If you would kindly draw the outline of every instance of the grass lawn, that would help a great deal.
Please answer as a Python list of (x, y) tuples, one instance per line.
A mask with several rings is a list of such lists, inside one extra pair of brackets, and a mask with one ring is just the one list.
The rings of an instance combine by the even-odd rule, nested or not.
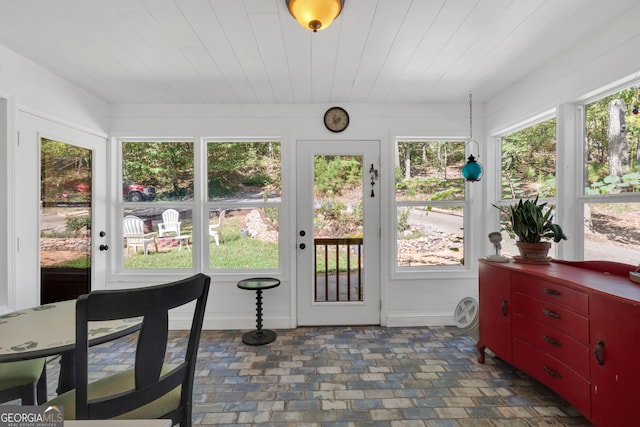
[[(274, 242), (265, 242), (249, 237), (241, 236), (240, 218), (228, 218), (219, 232), (220, 236), (220, 245), (215, 245), (213, 238), (207, 235), (210, 243), (210, 267), (216, 269), (252, 269), (278, 268), (278, 245)], [(138, 251), (135, 255), (127, 256), (125, 251), (125, 268), (132, 269), (192, 268), (192, 252), (183, 248), (180, 252), (177, 247), (167, 251), (155, 252), (153, 245), (150, 245), (148, 255), (144, 255), (142, 251)], [(186, 235), (191, 234), (192, 230), (190, 226), (186, 226), (181, 232)]]
[[(214, 269), (278, 269), (278, 244), (274, 242), (267, 242), (241, 235), (241, 218), (228, 218), (219, 232), (220, 236), (220, 245), (215, 244), (213, 237), (206, 235), (209, 241), (210, 257), (210, 267)], [(193, 252), (184, 247), (180, 252), (177, 247), (162, 250), (156, 253), (154, 245), (150, 245), (146, 257), (141, 249), (137, 253), (128, 255), (126, 247), (124, 251), (124, 265), (126, 269), (190, 269), (193, 264), (192, 258)], [(90, 263), (90, 258), (83, 258), (54, 265), (57, 267), (69, 267), (86, 268)], [(335, 250), (332, 246), (329, 250), (328, 265), (328, 270), (333, 273), (336, 269), (336, 255)], [(346, 251), (352, 248), (342, 247), (339, 253), (340, 271), (346, 271)], [(324, 259), (324, 253), (322, 249), (318, 255), (316, 268), (318, 272), (324, 272), (325, 268)], [(185, 235), (193, 234), (191, 224), (186, 224), (181, 232)], [(356, 268), (357, 262), (357, 256), (351, 253), (351, 269)]]

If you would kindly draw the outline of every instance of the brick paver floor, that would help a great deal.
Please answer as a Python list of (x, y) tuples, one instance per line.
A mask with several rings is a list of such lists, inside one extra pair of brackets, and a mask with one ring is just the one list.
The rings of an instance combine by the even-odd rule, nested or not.
[[(467, 427), (591, 426), (570, 404), (549, 389), (497, 358), (489, 356), (484, 364), (478, 364), (475, 342), (453, 327), (417, 327), (395, 328), (364, 326), (360, 327), (304, 327), (279, 331), (276, 341), (265, 346), (247, 346), (241, 342), (242, 330), (203, 331), (195, 380), (193, 417), (195, 425), (237, 426), (241, 425), (294, 426)], [(92, 358), (98, 363), (90, 377), (97, 378), (125, 368), (133, 356), (132, 336), (92, 348)], [(49, 393), (54, 392), (59, 367), (55, 359), (48, 363)], [(185, 339), (185, 332), (172, 332), (171, 345)]]

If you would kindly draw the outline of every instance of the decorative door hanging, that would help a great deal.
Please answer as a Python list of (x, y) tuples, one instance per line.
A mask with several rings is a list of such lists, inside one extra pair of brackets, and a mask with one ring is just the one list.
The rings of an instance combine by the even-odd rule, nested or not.
[(369, 170), (371, 182), (371, 192), (370, 197), (375, 197), (374, 188), (375, 184), (378, 179), (378, 170), (374, 168), (374, 164), (371, 164), (370, 170)]

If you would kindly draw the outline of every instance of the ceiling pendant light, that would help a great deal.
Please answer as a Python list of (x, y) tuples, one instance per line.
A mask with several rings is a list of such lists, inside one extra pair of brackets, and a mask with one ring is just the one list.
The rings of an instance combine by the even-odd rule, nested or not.
[[(464, 179), (469, 182), (473, 182), (480, 181), (483, 171), (482, 165), (478, 162), (471, 152), (467, 161), (467, 162), (463, 167), (461, 172)], [(470, 135), (469, 140), (465, 142), (465, 147), (469, 144), (474, 143), (478, 151), (477, 159), (480, 157), (479, 152), (479, 145), (477, 141), (473, 139), (472, 128), (472, 95), (470, 92), (469, 97), (469, 113)], [(472, 147), (469, 149), (473, 149), (473, 145)]]
[(298, 21), (301, 26), (314, 32), (327, 28), (340, 14), (344, 4), (344, 0), (287, 0), (287, 7), (292, 16)]

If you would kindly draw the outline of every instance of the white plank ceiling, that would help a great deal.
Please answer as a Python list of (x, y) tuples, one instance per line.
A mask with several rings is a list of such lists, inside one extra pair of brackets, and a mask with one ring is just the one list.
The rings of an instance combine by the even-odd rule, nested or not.
[(0, 0), (0, 43), (10, 49), (110, 103), (204, 103), (237, 104), (350, 103), (422, 103), (463, 102), (473, 90), (474, 101), (483, 102), (519, 80), (620, 15), (640, 6), (636, 0), (346, 0), (343, 12), (331, 27), (314, 34), (302, 28), (290, 15), (283, 0)]

